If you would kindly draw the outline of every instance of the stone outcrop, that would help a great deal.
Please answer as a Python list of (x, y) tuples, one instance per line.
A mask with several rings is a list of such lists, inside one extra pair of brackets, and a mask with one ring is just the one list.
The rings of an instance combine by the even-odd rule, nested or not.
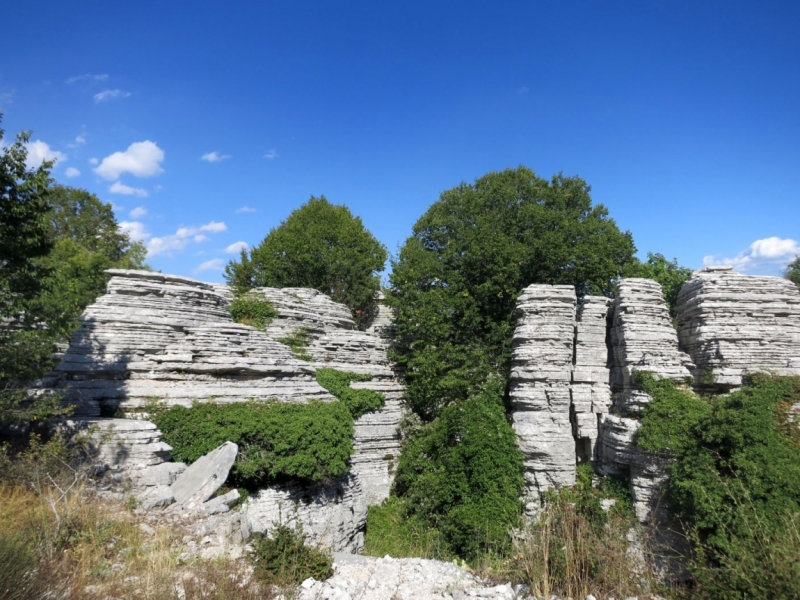
[(696, 385), (718, 391), (726, 391), (741, 386), (743, 375), (752, 370), (766, 369), (781, 374), (800, 374), (800, 288), (784, 278), (745, 276), (737, 273), (729, 267), (707, 267), (696, 272), (680, 291), (677, 306), (680, 344), (692, 358), (696, 366), (694, 373)]
[(255, 328), (233, 322), (228, 311), (229, 302), (210, 285), (187, 278), (142, 271), (111, 270), (107, 293), (86, 309), (81, 318), (81, 326), (72, 337), (69, 348), (54, 374), (45, 380), (44, 385), (63, 393), (66, 402), (76, 405), (76, 415), (87, 416), (141, 410), (150, 398), (187, 406), (193, 401), (233, 402), (275, 398), (291, 402), (305, 402), (310, 399), (333, 400), (332, 396), (316, 383), (313, 366), (295, 358), (288, 347), (273, 340)]
[(331, 483), (309, 484), (290, 483), (271, 487), (253, 494), (243, 507), (246, 526), (251, 533), (270, 533), (279, 524), (292, 528), (300, 524), (309, 541), (335, 551), (357, 552), (363, 547), (367, 512), (366, 498), (357, 475), (353, 473), (338, 478)]
[(573, 485), (575, 481), (576, 450), (570, 419), (571, 392), (570, 388), (573, 366), (573, 344), (576, 299), (574, 287), (564, 285), (531, 285), (525, 289), (517, 302), (517, 326), (514, 332), (510, 386), (511, 419), (524, 460), (525, 476), (529, 498), (534, 503), (543, 492), (550, 488)]
[(574, 367), (572, 373), (571, 400), (571, 415), (578, 462), (594, 461), (598, 458), (597, 449), (599, 418), (608, 412), (611, 405), (611, 398), (609, 362), (609, 353), (607, 345), (607, 320), (611, 302), (608, 298), (599, 296), (585, 296), (578, 310), (575, 336)]
[(402, 417), (404, 390), (391, 367), (387, 354), (392, 328), (387, 322), (391, 313), (387, 307), (380, 307), (371, 331), (358, 331), (348, 308), (316, 290), (301, 288), (257, 288), (254, 293), (263, 295), (277, 311), (278, 315), (268, 326), (266, 332), (271, 339), (280, 341), (301, 332), (306, 336), (307, 344), (304, 352), (310, 357), (313, 368), (328, 368), (370, 375), (371, 381), (353, 383), (351, 387), (370, 389), (383, 393), (386, 400), (383, 409), (363, 415), (355, 421), (354, 450), (351, 461), (352, 471), (358, 475), (370, 505), (378, 504), (388, 497), (400, 451), (399, 422)]
[(176, 502), (190, 508), (203, 503), (210, 499), (214, 494), (225, 482), (237, 456), (238, 452), (237, 444), (230, 442), (226, 442), (200, 458), (193, 463), (170, 485), (170, 489)]

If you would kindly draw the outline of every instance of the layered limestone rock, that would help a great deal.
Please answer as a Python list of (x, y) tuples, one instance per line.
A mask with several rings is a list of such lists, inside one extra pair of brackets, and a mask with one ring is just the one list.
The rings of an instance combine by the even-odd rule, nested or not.
[(637, 414), (649, 400), (649, 396), (635, 387), (634, 373), (644, 371), (651, 372), (659, 378), (668, 378), (678, 382), (683, 382), (691, 378), (694, 367), (690, 357), (679, 349), (677, 334), (672, 325), (660, 285), (652, 280), (637, 278), (620, 280), (612, 309), (612, 318), (610, 332), (613, 360), (611, 379), (615, 410), (623, 415)]
[(377, 303), (377, 309), (366, 331), (381, 338), (389, 344), (391, 344), (395, 336), (395, 313), (394, 309), (386, 304), (386, 299), (385, 295), (382, 291), (378, 291), (375, 296)]
[(332, 396), (316, 383), (314, 368), (294, 357), (289, 349), (255, 328), (233, 323), (228, 310), (228, 301), (210, 285), (187, 278), (144, 271), (111, 270), (107, 293), (86, 309), (81, 318), (81, 326), (72, 337), (69, 348), (47, 385), (63, 393), (66, 402), (76, 405), (76, 414), (89, 416), (140, 409), (151, 399), (189, 406), (194, 401), (234, 402), (274, 398), (291, 402), (305, 402), (310, 399), (333, 400)]
[(252, 495), (244, 507), (244, 517), (247, 529), (252, 533), (270, 534), (278, 524), (294, 528), (298, 523), (312, 544), (320, 545), (333, 551), (357, 552), (363, 548), (367, 511), (366, 498), (357, 475), (352, 473), (337, 479), (331, 483), (304, 485), (293, 483), (271, 487)]
[(696, 366), (695, 379), (697, 385), (719, 391), (728, 391), (742, 384), (742, 377), (750, 370), (766, 369), (781, 374), (800, 374), (800, 289), (790, 281), (776, 277), (744, 276), (727, 267), (707, 267), (694, 273), (692, 277), (682, 288), (678, 296), (677, 307), (680, 343), (682, 348), (691, 356)]
[(603, 414), (608, 413), (611, 403), (609, 360), (609, 353), (607, 345), (607, 319), (611, 302), (609, 298), (598, 296), (585, 296), (578, 310), (575, 337), (574, 363), (571, 391), (573, 435), (576, 441), (577, 461), (595, 461), (597, 457), (597, 446), (599, 419)]
[[(314, 368), (328, 368), (370, 375), (371, 381), (353, 383), (351, 387), (370, 389), (383, 393), (386, 400), (383, 409), (363, 415), (355, 421), (354, 450), (351, 461), (352, 471), (358, 475), (370, 505), (380, 503), (388, 497), (400, 451), (399, 423), (402, 417), (404, 389), (393, 372), (387, 354), (389, 340), (385, 335), (392, 329), (385, 323), (373, 322), (373, 331), (357, 331), (349, 309), (345, 305), (334, 302), (327, 296), (315, 290), (300, 288), (256, 288), (254, 293), (263, 295), (275, 308), (278, 315), (267, 327), (267, 335), (276, 341), (285, 340), (300, 333), (307, 339), (304, 353), (308, 355)], [(382, 319), (388, 318), (385, 312)]]
[(576, 299), (574, 287), (566, 285), (531, 285), (524, 290), (517, 302), (517, 324), (514, 333), (510, 385), (511, 419), (524, 460), (526, 482), (530, 499), (535, 503), (543, 492), (553, 487), (569, 486), (575, 483), (576, 448), (570, 418), (571, 392), (570, 388), (573, 366), (573, 344)]

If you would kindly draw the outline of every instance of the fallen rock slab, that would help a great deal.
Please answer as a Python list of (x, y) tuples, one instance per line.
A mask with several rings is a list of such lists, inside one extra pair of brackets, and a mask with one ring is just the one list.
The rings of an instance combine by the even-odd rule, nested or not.
[(238, 453), (238, 445), (232, 442), (226, 442), (196, 461), (183, 472), (170, 487), (172, 493), (177, 503), (189, 508), (202, 504), (211, 497), (225, 482)]

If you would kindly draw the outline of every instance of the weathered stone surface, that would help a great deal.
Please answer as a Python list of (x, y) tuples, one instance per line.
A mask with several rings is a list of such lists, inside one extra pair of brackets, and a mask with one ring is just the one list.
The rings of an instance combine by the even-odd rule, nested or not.
[(517, 443), (524, 457), (525, 477), (530, 498), (534, 503), (547, 488), (574, 485), (576, 455), (570, 415), (571, 393), (570, 386), (573, 367), (573, 344), (576, 299), (574, 287), (564, 285), (531, 285), (525, 289), (517, 302), (517, 326), (514, 332), (510, 383), (511, 421), (517, 436)]
[(694, 373), (696, 384), (719, 391), (727, 391), (741, 385), (743, 375), (752, 370), (766, 369), (781, 374), (800, 374), (800, 289), (784, 278), (747, 276), (735, 272), (729, 267), (707, 267), (696, 272), (679, 292), (677, 305), (680, 345), (692, 358), (696, 366)]
[(158, 508), (165, 508), (173, 504), (175, 501), (174, 495), (170, 487), (165, 485), (158, 485), (146, 488), (135, 497), (139, 503), (139, 507), (146, 511), (152, 510)]
[(647, 394), (636, 389), (633, 380), (636, 371), (648, 371), (659, 377), (681, 382), (691, 379), (694, 366), (690, 357), (679, 349), (677, 334), (672, 325), (660, 285), (652, 280), (636, 278), (620, 280), (612, 309), (613, 313), (610, 336), (613, 353), (611, 380), (615, 409), (621, 414), (637, 414), (649, 400)]
[(357, 475), (351, 473), (328, 483), (302, 485), (294, 483), (276, 486), (254, 493), (244, 505), (244, 518), (250, 532), (268, 534), (279, 523), (292, 528), (300, 524), (309, 541), (335, 551), (357, 552), (363, 547), (367, 510), (367, 501)]
[(611, 398), (609, 362), (609, 353), (607, 345), (607, 324), (609, 309), (611, 302), (609, 298), (597, 296), (586, 296), (578, 309), (575, 333), (574, 367), (572, 373), (572, 382), (571, 391), (573, 435), (576, 441), (577, 457), (579, 461), (593, 461), (597, 459), (598, 420), (600, 416), (608, 412), (611, 405)]
[(175, 481), (170, 487), (176, 502), (189, 508), (201, 504), (210, 498), (225, 482), (238, 453), (238, 445), (232, 442), (226, 442), (200, 458), (189, 466)]
[(141, 409), (150, 398), (189, 406), (193, 400), (223, 402), (277, 398), (284, 401), (305, 402), (309, 399), (333, 400), (332, 396), (316, 383), (313, 367), (296, 359), (285, 345), (275, 342), (255, 328), (233, 323), (228, 311), (228, 301), (211, 285), (187, 278), (142, 271), (111, 270), (107, 293), (86, 309), (81, 318), (82, 326), (73, 336), (68, 350), (56, 370), (59, 377), (51, 386), (64, 393), (65, 401), (77, 405), (77, 415), (96, 416), (105, 411)]

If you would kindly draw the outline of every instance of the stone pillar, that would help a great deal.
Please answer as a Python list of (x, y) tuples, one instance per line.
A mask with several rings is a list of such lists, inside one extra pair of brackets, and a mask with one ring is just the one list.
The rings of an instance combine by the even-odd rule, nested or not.
[(542, 492), (550, 488), (573, 485), (575, 481), (575, 446), (570, 419), (571, 396), (570, 391), (573, 363), (573, 344), (576, 300), (574, 287), (566, 285), (531, 285), (525, 289), (517, 302), (517, 324), (514, 334), (510, 386), (511, 418), (518, 445), (524, 457), (525, 475), (529, 499), (536, 504)]

